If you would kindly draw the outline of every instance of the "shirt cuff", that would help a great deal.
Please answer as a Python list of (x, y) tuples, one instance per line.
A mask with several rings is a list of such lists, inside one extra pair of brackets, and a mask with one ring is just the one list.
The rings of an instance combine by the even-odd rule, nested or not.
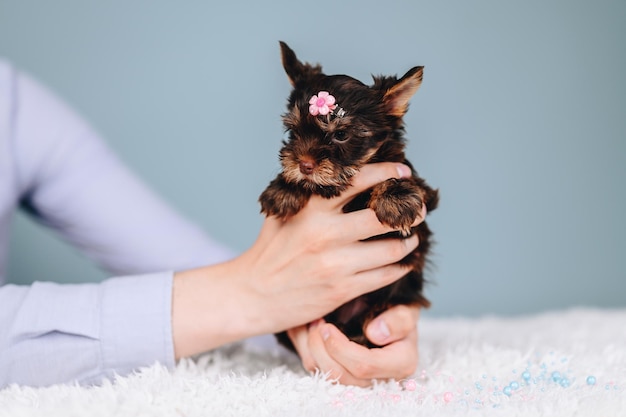
[(149, 366), (157, 362), (169, 368), (173, 368), (175, 363), (171, 319), (173, 272), (163, 272), (150, 274), (111, 278), (102, 283), (101, 294), (101, 335), (102, 363), (104, 374), (109, 376), (127, 374), (144, 366)]

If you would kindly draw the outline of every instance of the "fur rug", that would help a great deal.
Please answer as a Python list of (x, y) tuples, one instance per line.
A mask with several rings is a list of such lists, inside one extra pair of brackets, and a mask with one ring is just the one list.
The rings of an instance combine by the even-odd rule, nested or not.
[(420, 325), (420, 367), (412, 378), (402, 381), (381, 383), (368, 389), (336, 385), (324, 379), (322, 375), (310, 375), (303, 371), (295, 357), (275, 345), (271, 347), (245, 342), (212, 352), (194, 360), (182, 361), (173, 372), (156, 365), (96, 387), (61, 385), (40, 389), (12, 386), (0, 391), (0, 416), (82, 416), (371, 416), (552, 416), (626, 416), (626, 310), (575, 309), (521, 317), (443, 318), (422, 318)]

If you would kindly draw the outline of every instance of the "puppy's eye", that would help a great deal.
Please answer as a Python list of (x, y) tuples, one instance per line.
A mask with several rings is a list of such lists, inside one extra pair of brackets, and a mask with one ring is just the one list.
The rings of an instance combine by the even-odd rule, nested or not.
[(332, 141), (336, 143), (345, 143), (349, 139), (345, 131), (335, 131), (332, 136)]

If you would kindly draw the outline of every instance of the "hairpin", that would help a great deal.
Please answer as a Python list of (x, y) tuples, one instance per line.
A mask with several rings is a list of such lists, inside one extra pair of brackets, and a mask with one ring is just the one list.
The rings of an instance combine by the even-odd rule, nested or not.
[(346, 114), (345, 110), (337, 105), (335, 97), (331, 95), (326, 91), (320, 91), (317, 95), (313, 95), (309, 101), (309, 113), (314, 116), (321, 115), (332, 115), (336, 117), (342, 117)]

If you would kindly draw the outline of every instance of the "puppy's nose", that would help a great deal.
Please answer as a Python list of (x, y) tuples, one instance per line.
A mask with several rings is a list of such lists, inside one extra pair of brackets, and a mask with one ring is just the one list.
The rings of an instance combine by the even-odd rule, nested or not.
[(314, 161), (310, 160), (301, 160), (299, 164), (299, 168), (301, 173), (307, 175), (309, 175), (313, 173), (316, 167), (316, 165)]

